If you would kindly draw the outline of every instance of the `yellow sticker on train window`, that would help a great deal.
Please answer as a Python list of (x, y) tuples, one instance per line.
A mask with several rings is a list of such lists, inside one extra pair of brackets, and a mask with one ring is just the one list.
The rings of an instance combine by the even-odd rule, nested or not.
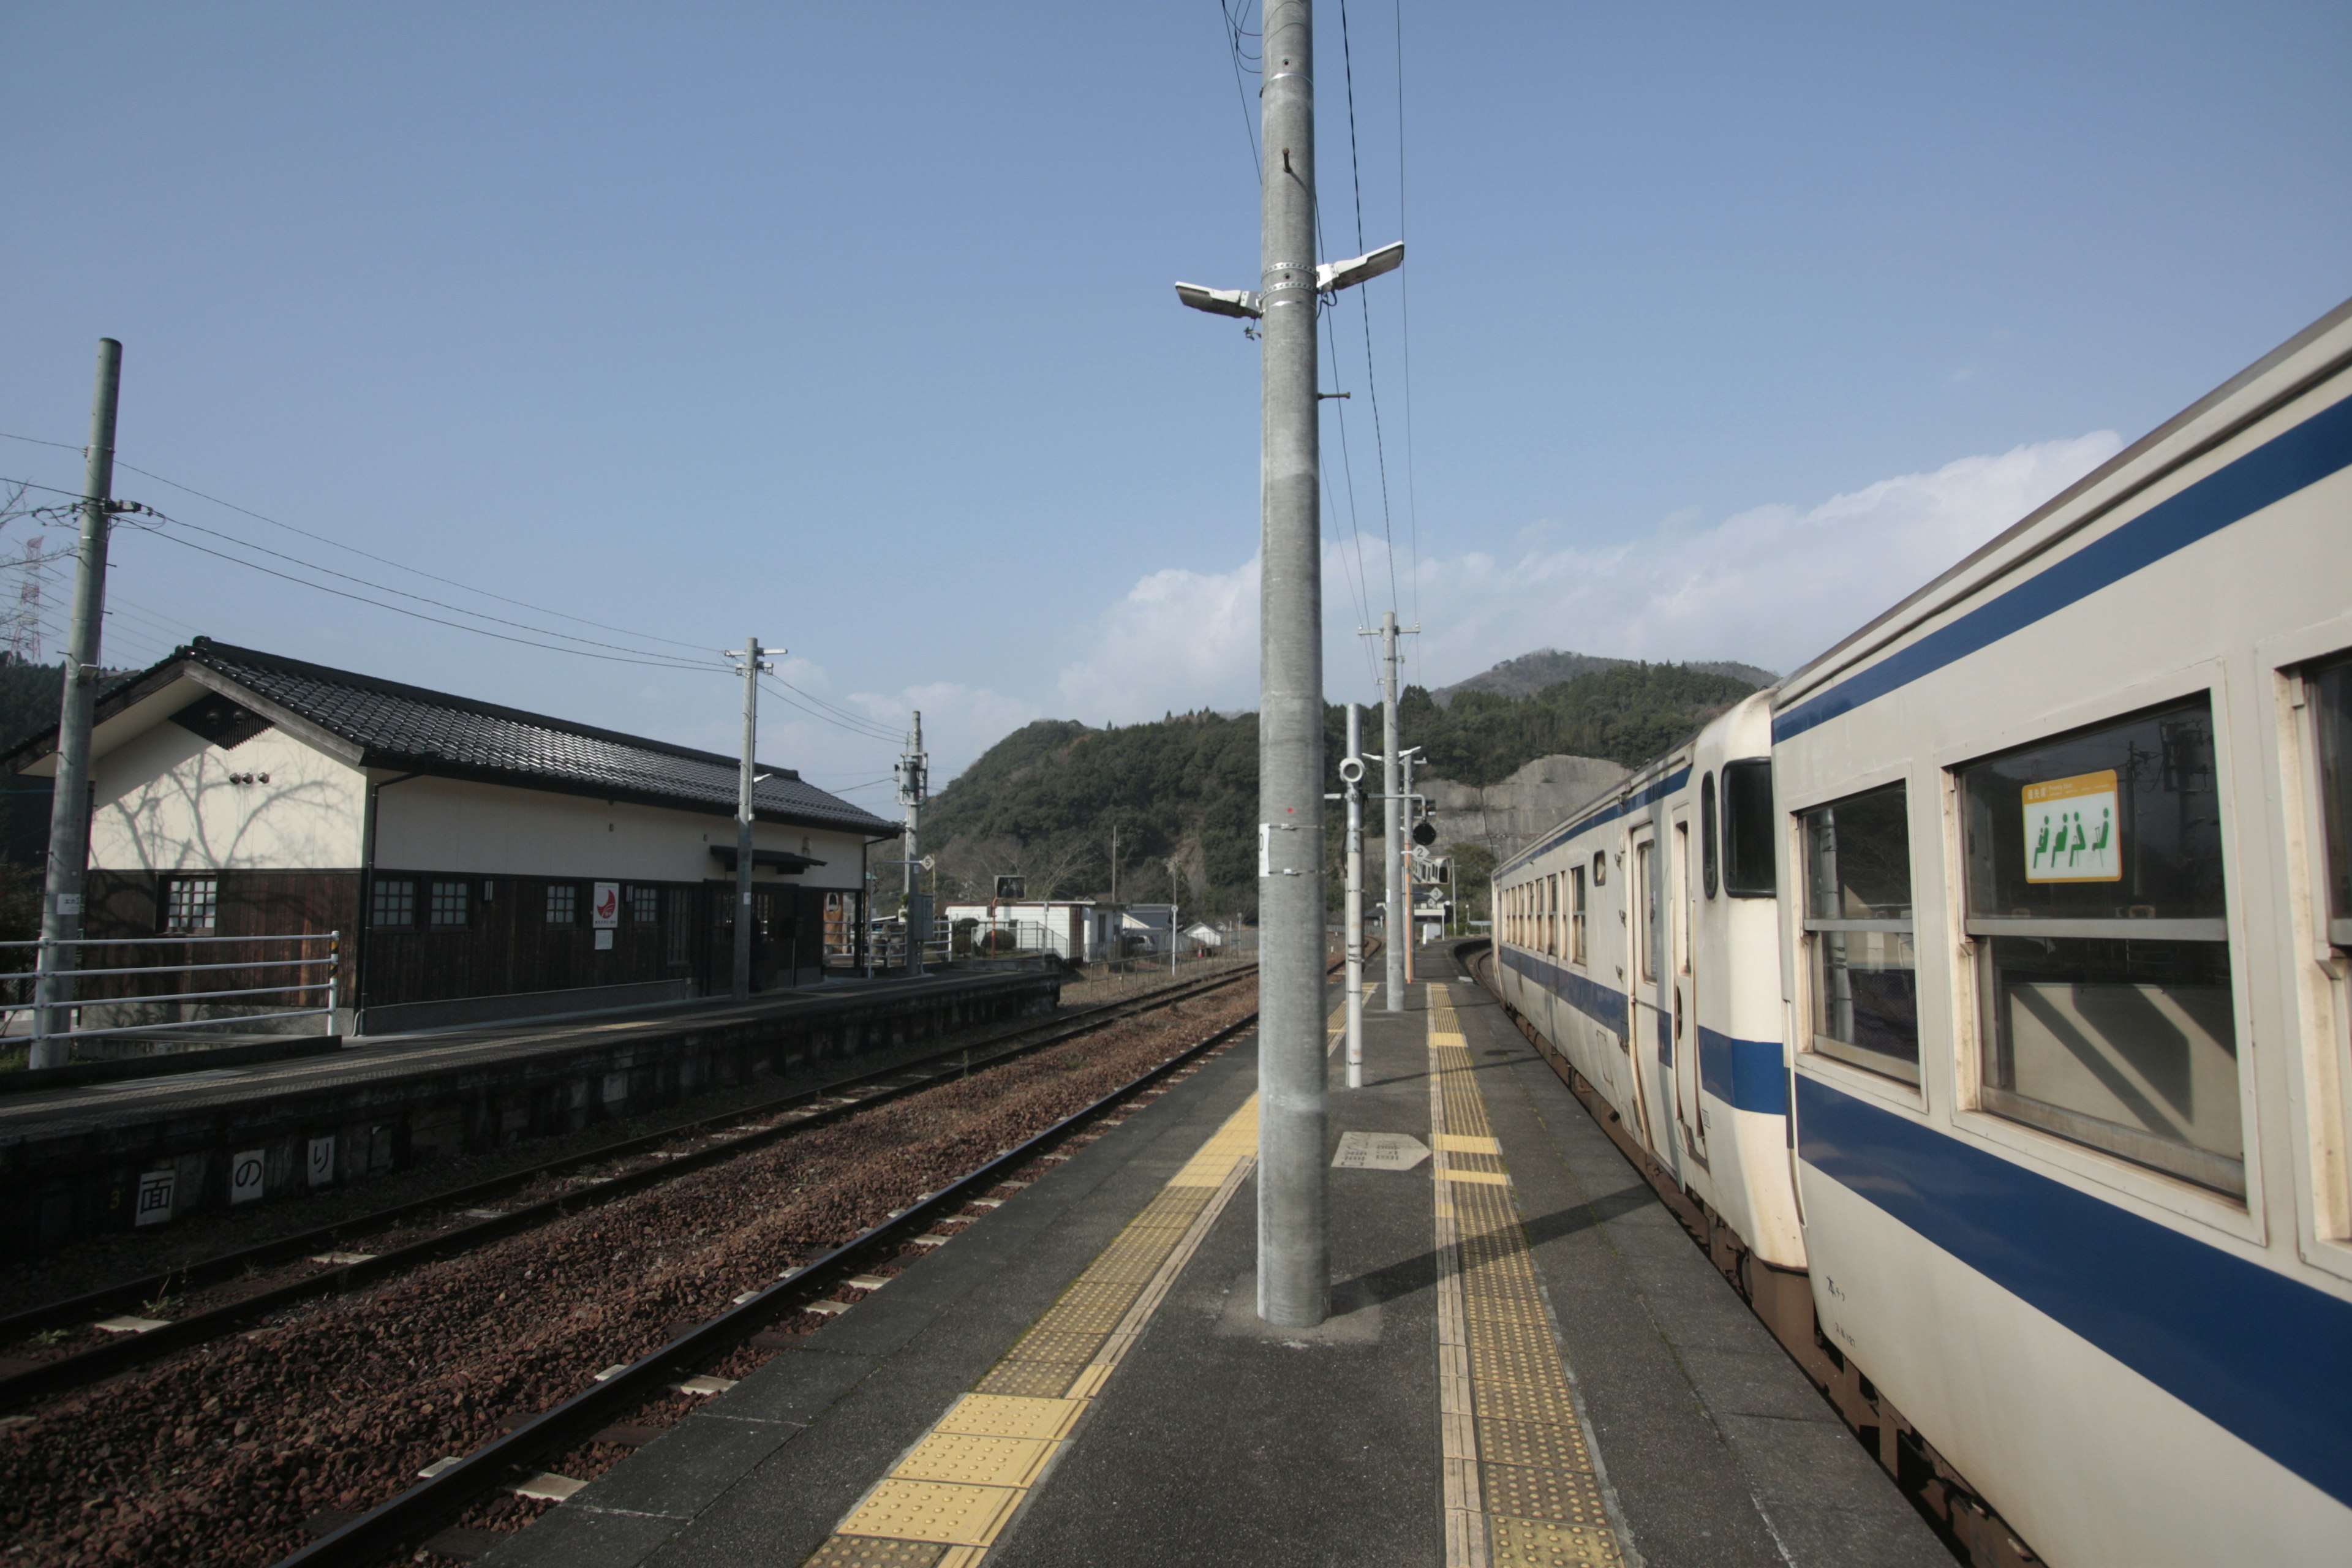
[(2031, 883), (2115, 881), (2121, 880), (2119, 792), (2116, 772), (2113, 769), (2024, 785), (2022, 795), (2026, 880)]

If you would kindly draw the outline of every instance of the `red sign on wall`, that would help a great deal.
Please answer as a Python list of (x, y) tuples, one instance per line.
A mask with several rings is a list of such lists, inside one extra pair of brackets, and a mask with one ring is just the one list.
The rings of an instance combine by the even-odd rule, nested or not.
[(615, 928), (618, 924), (619, 886), (618, 882), (598, 882), (593, 884), (592, 905), (592, 923), (593, 929), (605, 930)]

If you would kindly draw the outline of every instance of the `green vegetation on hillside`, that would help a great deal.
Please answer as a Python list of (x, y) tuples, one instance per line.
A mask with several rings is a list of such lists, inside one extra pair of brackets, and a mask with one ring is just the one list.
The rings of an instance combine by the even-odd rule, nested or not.
[(1712, 717), (1756, 689), (1749, 681), (1679, 665), (1628, 664), (1597, 670), (1519, 699), (1475, 689), (1458, 690), (1442, 709), (1425, 689), (1411, 686), (1400, 700), (1400, 727), (1406, 744), (1423, 747), (1429, 774), (1477, 787), (1496, 784), (1536, 757), (1562, 754), (1604, 758), (1632, 768), (1676, 744)]
[[(1038, 721), (1003, 739), (938, 795), (925, 816), (924, 843), (939, 858), (939, 892), (949, 898), (987, 898), (995, 874), (1023, 874), (1031, 898), (1108, 897), (1112, 891), (1112, 828), (1118, 829), (1117, 892), (1122, 900), (1157, 901), (1171, 896), (1212, 916), (1255, 915), (1256, 892), (1257, 717), (1200, 712), (1101, 731), (1066, 721)], [(1601, 668), (1520, 699), (1465, 689), (1442, 709), (1423, 688), (1409, 688), (1399, 703), (1403, 744), (1424, 749), (1423, 774), (1484, 787), (1540, 756), (1560, 753), (1603, 757), (1632, 767), (1676, 743), (1753, 688), (1742, 680), (1677, 665), (1632, 665)], [(1327, 709), (1325, 754), (1335, 763), (1344, 745), (1344, 710)], [(1338, 867), (1342, 812), (1328, 810), (1327, 864)], [(1378, 745), (1377, 713), (1368, 741)]]

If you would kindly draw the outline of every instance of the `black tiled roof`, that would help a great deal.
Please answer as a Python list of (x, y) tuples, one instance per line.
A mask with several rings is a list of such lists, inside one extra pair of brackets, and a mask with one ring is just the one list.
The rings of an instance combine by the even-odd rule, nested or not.
[[(99, 700), (100, 720), (174, 679), (181, 665), (197, 665), (360, 749), (365, 765), (733, 814), (738, 788), (738, 760), (199, 638), (140, 677), (118, 684)], [(896, 833), (898, 826), (803, 781), (790, 769), (771, 769), (754, 791), (758, 817), (876, 835)], [(44, 745), (21, 748), (10, 761), (19, 767), (52, 748)]]

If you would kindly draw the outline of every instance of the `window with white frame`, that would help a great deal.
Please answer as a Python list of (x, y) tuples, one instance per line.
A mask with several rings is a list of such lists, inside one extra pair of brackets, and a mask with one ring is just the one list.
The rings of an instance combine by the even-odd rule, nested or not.
[(545, 891), (544, 916), (545, 923), (551, 926), (568, 926), (577, 923), (578, 889), (576, 884), (558, 883), (549, 885)]
[(164, 892), (164, 930), (176, 932), (210, 931), (215, 928), (218, 900), (218, 879), (212, 876), (182, 876), (166, 879)]
[(1806, 867), (1804, 925), (1813, 1050), (1915, 1084), (1919, 1082), (1916, 973), (1906, 786), (1898, 782), (1801, 814)]
[(1967, 930), (1976, 951), (1983, 1109), (2242, 1198), (2243, 1139), (2214, 732), (2209, 698), (2204, 695), (2035, 743), (1958, 770), (1965, 823)]
[(633, 885), (628, 890), (632, 923), (643, 925), (656, 924), (658, 921), (659, 889), (651, 886)]

